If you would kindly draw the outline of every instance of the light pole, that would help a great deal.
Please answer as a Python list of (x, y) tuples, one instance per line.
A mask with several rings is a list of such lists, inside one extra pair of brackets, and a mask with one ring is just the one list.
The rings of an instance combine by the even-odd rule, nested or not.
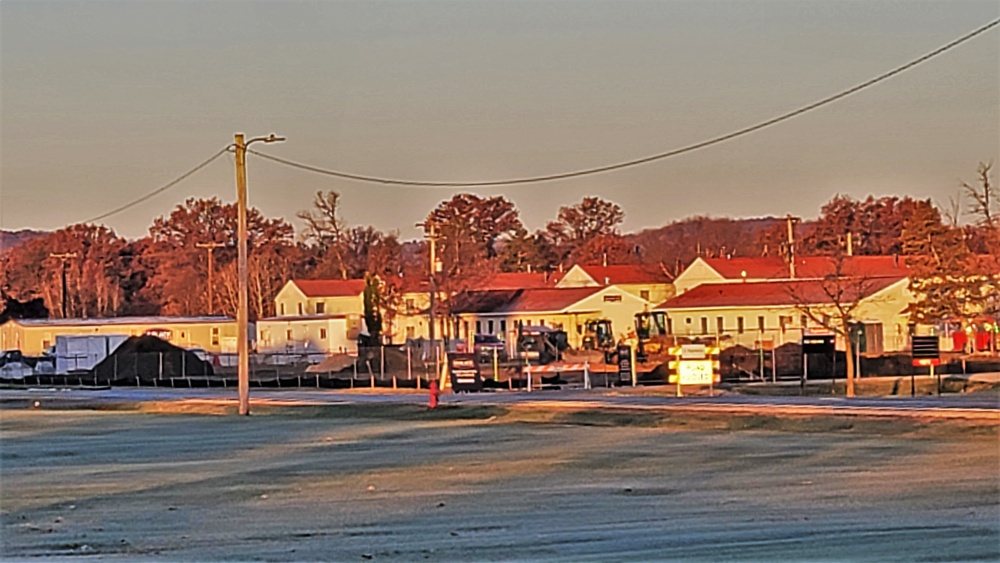
[(435, 315), (436, 285), (435, 275), (438, 269), (438, 265), (436, 255), (436, 243), (437, 235), (434, 222), (429, 221), (425, 223), (418, 223), (416, 226), (424, 228), (429, 241), (429, 259), (430, 263), (429, 282), (429, 336), (432, 353), (434, 357), (435, 373), (435, 378), (440, 377), (440, 361), (437, 348), (435, 341)]
[(286, 140), (273, 134), (266, 137), (255, 137), (246, 142), (243, 134), (236, 134), (234, 142), (237, 190), (238, 220), (238, 308), (237, 313), (238, 337), (238, 371), (239, 415), (249, 415), (249, 352), (248, 307), (248, 253), (246, 151), (248, 146), (256, 142), (272, 143)]

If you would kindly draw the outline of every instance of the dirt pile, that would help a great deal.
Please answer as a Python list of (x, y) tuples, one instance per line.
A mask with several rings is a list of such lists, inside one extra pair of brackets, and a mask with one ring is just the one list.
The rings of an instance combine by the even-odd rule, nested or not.
[(192, 376), (214, 375), (214, 371), (210, 363), (199, 358), (195, 353), (173, 345), (159, 338), (149, 335), (129, 338), (124, 342), (110, 355), (94, 367), (91, 373), (99, 380), (113, 381), (123, 379), (133, 379), (137, 378), (145, 380)]

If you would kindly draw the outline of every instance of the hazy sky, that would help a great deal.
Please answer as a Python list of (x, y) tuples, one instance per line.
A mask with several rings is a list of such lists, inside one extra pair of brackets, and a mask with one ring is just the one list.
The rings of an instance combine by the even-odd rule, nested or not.
[[(486, 180), (559, 172), (646, 156), (751, 125), (856, 84), (931, 50), (1000, 16), (998, 0), (896, 1), (490, 1), (308, 2), (186, 1), (54, 2), (6, 0), (0, 4), (1, 227), (51, 229), (91, 218), (159, 187), (231, 142), (234, 133), (286, 135), (286, 144), (255, 147), (289, 159), (361, 174), (431, 180)], [(749, 216), (796, 214), (810, 217), (837, 192), (855, 196), (904, 194), (946, 202), (964, 180), (973, 181), (977, 164), (1000, 154), (1000, 32), (996, 29), (885, 83), (797, 119), (722, 145), (625, 171), (544, 184), (477, 191), (483, 195), (503, 194), (516, 203), (528, 228), (540, 228), (559, 208), (593, 194), (615, 201), (626, 210), (626, 231), (656, 226), (690, 215)], [(250, 203), (269, 215), (293, 219), (296, 211), (309, 208), (316, 190), (341, 192), (345, 220), (416, 235), (413, 225), (455, 190), (403, 189), (337, 180), (283, 167), (249, 156)], [(142, 236), (152, 221), (190, 196), (235, 200), (233, 160), (227, 155), (169, 192), (104, 221), (125, 237)]]

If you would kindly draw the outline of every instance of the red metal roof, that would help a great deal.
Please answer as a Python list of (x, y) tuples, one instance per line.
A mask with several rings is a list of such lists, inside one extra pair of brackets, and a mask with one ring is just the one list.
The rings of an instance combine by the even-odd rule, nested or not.
[(543, 288), (511, 290), (476, 291), (457, 296), (452, 304), (452, 310), (459, 313), (489, 314), (551, 312), (561, 311), (602, 290), (602, 287), (586, 287), (584, 288)]
[(517, 289), (552, 288), (561, 276), (558, 274), (514, 272), (512, 273), (496, 273), (486, 278), (478, 289), (487, 290), (512, 290)]
[(580, 268), (601, 285), (627, 284), (662, 284), (669, 283), (673, 280), (663, 269), (657, 266), (645, 264), (641, 265), (611, 265), (607, 266), (597, 265), (581, 265)]
[(363, 293), (366, 281), (357, 279), (344, 280), (330, 279), (321, 279), (317, 280), (291, 280), (306, 296), (311, 298), (320, 297), (344, 297), (357, 296)]
[(518, 296), (496, 312), (516, 313), (561, 311), (594, 294), (604, 289), (600, 287), (590, 287), (586, 288), (571, 288), (559, 289), (555, 288), (537, 289), (529, 289), (519, 292)]
[[(703, 258), (706, 264), (727, 279), (741, 280), (744, 270), (748, 279), (786, 279), (790, 277), (789, 267), (785, 260), (779, 257), (738, 257), (734, 258)], [(910, 274), (906, 266), (907, 256), (851, 256), (844, 258), (840, 270), (840, 275), (863, 277), (904, 277)], [(836, 274), (837, 264), (835, 258), (820, 256), (804, 256), (796, 258), (796, 278), (819, 278)]]
[[(554, 287), (563, 274), (553, 273), (499, 272), (475, 276), (472, 280), (475, 287), (471, 290), (476, 291), (510, 290)], [(420, 278), (413, 276), (403, 276), (391, 283), (398, 283), (403, 292), (425, 293), (429, 291), (429, 282), (426, 277)]]
[(804, 280), (702, 284), (659, 305), (656, 310), (695, 308), (743, 307), (812, 305), (818, 305), (834, 303), (831, 294), (840, 296), (839, 302), (848, 302), (874, 294), (905, 278), (901, 276), (895, 277), (859, 278), (841, 278), (837, 280)]

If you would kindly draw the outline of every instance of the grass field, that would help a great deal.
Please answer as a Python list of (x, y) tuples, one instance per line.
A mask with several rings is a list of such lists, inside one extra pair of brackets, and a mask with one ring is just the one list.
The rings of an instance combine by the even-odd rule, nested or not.
[(1000, 556), (1000, 451), (996, 424), (832, 417), (788, 418), (563, 409), (548, 412), (534, 407), (449, 407), (430, 412), (416, 405), (355, 405), (258, 408), (250, 418), (213, 416), (225, 411), (209, 405), (156, 405), (139, 410), (4, 410), (0, 413), (2, 556), (6, 558), (108, 558), (174, 560), (585, 560), (997, 560)]

